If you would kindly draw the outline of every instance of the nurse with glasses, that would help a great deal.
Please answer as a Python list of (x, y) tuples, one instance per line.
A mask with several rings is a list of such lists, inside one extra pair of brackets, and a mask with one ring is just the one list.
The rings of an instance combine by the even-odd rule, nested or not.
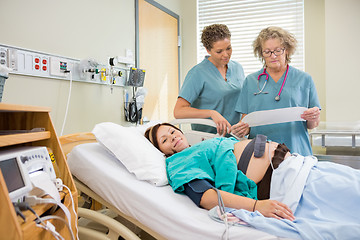
[(291, 61), (291, 57), (295, 51), (297, 42), (294, 36), (287, 31), (279, 27), (269, 27), (262, 30), (253, 43), (254, 54), (263, 62), (264, 68), (247, 76), (244, 82), (243, 88), (236, 104), (235, 111), (243, 114), (241, 118), (252, 112), (258, 111), (292, 107), (304, 107), (309, 108), (300, 116), (307, 121), (302, 121), (274, 124), (249, 128), (249, 126), (241, 121), (231, 127), (231, 132), (240, 137), (248, 135), (248, 138), (253, 138), (258, 134), (267, 135), (270, 140), (286, 144), (291, 149), (295, 152), (305, 156), (312, 155), (312, 151), (309, 138), (308, 129), (312, 129), (318, 126), (320, 121), (320, 105), (316, 89), (311, 76), (304, 72), (289, 65)]

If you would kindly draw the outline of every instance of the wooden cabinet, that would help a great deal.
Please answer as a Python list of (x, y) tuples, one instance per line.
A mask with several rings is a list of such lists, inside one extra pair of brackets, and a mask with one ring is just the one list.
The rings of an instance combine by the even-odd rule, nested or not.
[[(45, 146), (54, 154), (56, 163), (55, 169), (57, 173), (57, 177), (62, 179), (63, 183), (70, 188), (71, 193), (69, 194), (68, 190), (64, 188), (60, 193), (63, 204), (68, 208), (71, 214), (71, 224), (74, 235), (76, 235), (77, 225), (77, 220), (74, 212), (70, 195), (73, 196), (75, 213), (77, 210), (77, 192), (58, 138), (51, 120), (50, 113), (50, 108), (0, 103), (0, 151), (10, 148), (20, 146)], [(8, 239), (54, 239), (50, 232), (36, 226), (35, 219), (35, 215), (29, 211), (22, 212), (26, 218), (26, 223), (16, 214), (14, 208), (9, 198), (8, 192), (2, 175), (0, 170), (0, 232), (1, 238)], [(52, 204), (40, 204), (33, 207), (33, 208), (39, 216), (50, 215), (60, 216), (61, 218), (66, 219), (62, 209), (58, 208), (55, 212), (51, 213)], [(61, 221), (52, 219), (51, 222), (56, 228), (57, 232), (66, 239), (71, 239), (70, 233), (66, 225)], [(33, 129), (39, 129), (36, 131), (30, 131)]]

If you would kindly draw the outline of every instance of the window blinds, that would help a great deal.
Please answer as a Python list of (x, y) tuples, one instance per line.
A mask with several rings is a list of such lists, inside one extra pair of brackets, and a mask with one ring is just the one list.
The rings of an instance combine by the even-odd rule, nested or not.
[(226, 24), (231, 32), (232, 35), (231, 40), (233, 51), (231, 59), (239, 62), (244, 66), (245, 76), (262, 68), (262, 64), (260, 60), (254, 56), (252, 44), (260, 31), (264, 28), (270, 26), (279, 26), (294, 34), (298, 42), (298, 45), (295, 54), (292, 56), (291, 65), (299, 69), (304, 70), (304, 7), (303, 0), (209, 0), (198, 0), (198, 62), (201, 62), (207, 53), (201, 42), (201, 33), (203, 28), (208, 25), (216, 23)]

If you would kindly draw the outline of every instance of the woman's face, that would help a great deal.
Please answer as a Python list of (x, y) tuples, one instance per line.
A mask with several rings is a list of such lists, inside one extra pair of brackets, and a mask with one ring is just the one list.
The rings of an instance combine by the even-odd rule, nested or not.
[(207, 48), (207, 51), (210, 56), (210, 61), (212, 61), (216, 66), (229, 64), (228, 63), (232, 54), (232, 49), (230, 39), (226, 38), (225, 39), (217, 41), (213, 43), (213, 47), (209, 50)]
[(157, 132), (157, 139), (159, 146), (160, 150), (166, 155), (169, 156), (175, 153), (180, 152), (186, 148), (189, 147), (188, 141), (187, 140), (182, 132), (170, 126), (165, 125), (161, 125), (163, 126), (160, 126)]
[[(280, 54), (283, 48), (284, 49), (279, 39), (267, 39), (262, 46), (263, 57), (265, 61), (266, 67), (272, 69), (281, 69), (285, 67), (286, 65), (286, 58), (287, 52), (286, 48), (280, 56), (279, 52)], [(272, 52), (270, 56), (264, 56), (264, 52), (268, 52), (270, 51)], [(274, 53), (274, 51), (279, 53), (277, 53), (277, 57)]]

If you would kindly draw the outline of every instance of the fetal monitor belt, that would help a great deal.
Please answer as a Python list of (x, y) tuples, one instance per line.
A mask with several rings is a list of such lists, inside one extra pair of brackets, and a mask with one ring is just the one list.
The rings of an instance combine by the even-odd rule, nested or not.
[(266, 142), (267, 140), (267, 136), (259, 134), (257, 134), (255, 139), (254, 152), (254, 156), (257, 158), (259, 158), (263, 156), (265, 149)]
[(249, 162), (253, 153), (256, 158), (258, 158), (262, 157), (265, 151), (266, 142), (267, 138), (265, 135), (258, 134), (253, 140), (248, 143), (243, 152), (239, 160), (238, 165), (238, 170), (241, 170), (245, 175), (247, 170)]

